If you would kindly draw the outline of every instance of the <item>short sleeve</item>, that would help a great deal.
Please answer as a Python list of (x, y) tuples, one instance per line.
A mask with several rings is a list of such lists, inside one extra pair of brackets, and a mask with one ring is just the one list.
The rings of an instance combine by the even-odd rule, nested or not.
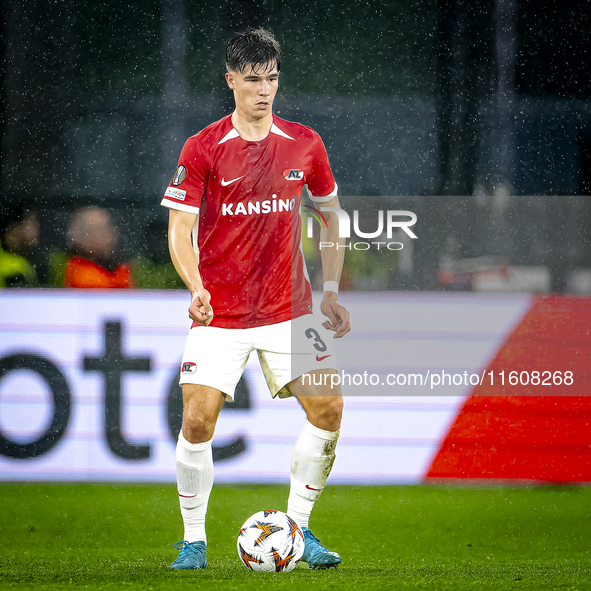
[(162, 200), (161, 205), (173, 209), (198, 214), (203, 194), (207, 185), (208, 173), (208, 163), (201, 144), (195, 135), (187, 140), (181, 152), (176, 169)]
[(325, 147), (319, 135), (314, 132), (311, 157), (311, 169), (309, 174), (306, 179), (307, 185), (313, 201), (321, 203), (329, 201), (337, 195), (338, 187), (333, 176)]

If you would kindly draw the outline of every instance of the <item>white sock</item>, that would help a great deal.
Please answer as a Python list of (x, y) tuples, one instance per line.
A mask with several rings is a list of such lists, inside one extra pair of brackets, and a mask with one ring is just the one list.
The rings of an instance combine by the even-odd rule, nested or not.
[(212, 440), (202, 443), (192, 444), (185, 439), (181, 430), (176, 447), (177, 473), (177, 484), (182, 517), (184, 524), (184, 540), (190, 542), (202, 541), (207, 542), (205, 530), (205, 520), (209, 496), (213, 485), (213, 467)]
[(293, 451), (291, 463), (291, 483), (287, 513), (301, 527), (308, 527), (310, 515), (315, 502), (319, 497), (326, 483), (334, 462), (336, 446), (340, 431), (327, 431), (317, 428), (307, 420)]

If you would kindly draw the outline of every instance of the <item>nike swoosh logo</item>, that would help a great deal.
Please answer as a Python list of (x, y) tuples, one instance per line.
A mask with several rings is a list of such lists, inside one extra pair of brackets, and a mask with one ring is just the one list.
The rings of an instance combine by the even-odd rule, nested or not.
[(243, 178), (244, 178), (245, 175), (242, 176), (228, 181), (223, 180), (225, 179), (223, 178), (222, 177), (221, 184), (223, 187), (227, 186)]
[(326, 355), (328, 356), (319, 357), (317, 354), (316, 359), (317, 361), (321, 361), (331, 356), (332, 355)]
[(319, 492), (323, 490), (321, 487), (320, 489), (312, 487), (308, 485), (305, 485), (305, 488), (309, 490), (317, 491)]

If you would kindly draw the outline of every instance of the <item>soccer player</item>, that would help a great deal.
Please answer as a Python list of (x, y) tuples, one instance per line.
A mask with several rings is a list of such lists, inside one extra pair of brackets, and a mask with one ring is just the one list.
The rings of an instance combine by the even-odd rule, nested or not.
[[(205, 517), (213, 480), (212, 435), (224, 400), (231, 400), (252, 350), (257, 350), (272, 397), (296, 396), (308, 417), (293, 452), (287, 512), (303, 530), (306, 548), (302, 559), (313, 569), (337, 566), (342, 558), (322, 545), (308, 528), (310, 513), (326, 482), (334, 461), (342, 411), (341, 390), (331, 388), (330, 380), (302, 379), (303, 373), (325, 375), (336, 372), (333, 348), (321, 338), (319, 322), (312, 314), (311, 289), (302, 254), (300, 205), (305, 184), (313, 201), (325, 207), (339, 208), (337, 188), (321, 138), (308, 127), (277, 118), (272, 111), (281, 65), (280, 46), (269, 32), (259, 29), (237, 35), (226, 46), (227, 85), (234, 92), (235, 111), (186, 140), (177, 168), (161, 204), (169, 208), (169, 245), (172, 261), (193, 297), (188, 312), (193, 321), (182, 360), (180, 381), (183, 391), (184, 417), (176, 449), (178, 490), (184, 526), (184, 540), (175, 545), (181, 552), (170, 568), (191, 569), (206, 567)], [(321, 311), (328, 319), (322, 324), (339, 338), (350, 331), (349, 314), (337, 299), (344, 249), (322, 248), (324, 290)], [(331, 210), (327, 226), (321, 229), (322, 242), (339, 244), (337, 215)]]

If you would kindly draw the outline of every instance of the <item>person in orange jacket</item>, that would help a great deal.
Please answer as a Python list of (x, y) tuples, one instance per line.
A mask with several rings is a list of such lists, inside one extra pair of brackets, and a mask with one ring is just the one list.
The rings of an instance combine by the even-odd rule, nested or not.
[(64, 279), (64, 287), (79, 288), (134, 288), (130, 265), (119, 261), (115, 250), (118, 238), (117, 229), (113, 224), (109, 214), (105, 209), (93, 205), (76, 210), (70, 220), (68, 231), (68, 237), (71, 255), (66, 264)]

